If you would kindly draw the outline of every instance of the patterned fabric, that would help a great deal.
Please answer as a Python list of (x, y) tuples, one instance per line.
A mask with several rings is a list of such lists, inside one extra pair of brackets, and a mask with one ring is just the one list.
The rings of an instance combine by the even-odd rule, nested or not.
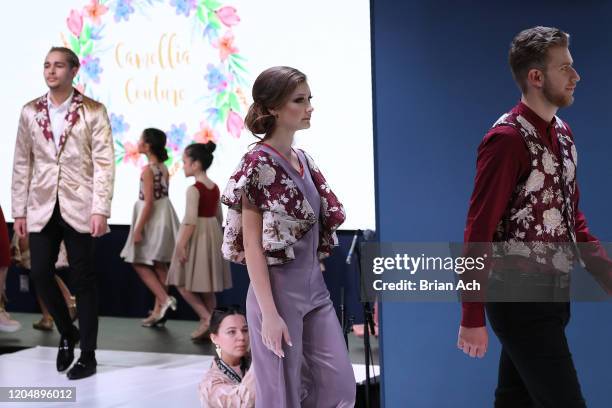
[[(221, 198), (222, 203), (229, 207), (226, 221), (222, 251), (225, 258), (233, 262), (244, 264), (245, 260), (242, 231), (241, 200), (243, 195), (262, 212), (263, 221), (262, 242), (268, 265), (276, 265), (285, 263), (295, 259), (292, 247), (317, 221), (311, 206), (281, 165), (268, 153), (256, 146), (244, 156), (230, 179)], [(303, 152), (307, 160), (311, 176), (320, 196), (321, 212), (319, 221), (321, 225), (319, 238), (318, 257), (322, 259), (330, 255), (333, 246), (337, 246), (338, 242), (335, 231), (345, 220), (344, 208), (328, 185), (324, 177), (310, 156)]]
[[(165, 197), (168, 197), (168, 184), (164, 176), (164, 173), (160, 167), (164, 164), (150, 164), (149, 167), (153, 173), (153, 194), (154, 200), (158, 200)], [(139, 196), (140, 201), (145, 199), (144, 192), (144, 183), (142, 175), (140, 179)]]
[[(66, 125), (60, 139), (58, 147), (58, 155), (65, 143), (67, 135), (69, 134), (72, 128), (79, 118), (79, 110), (82, 106), (83, 102), (83, 95), (78, 90), (74, 89), (71, 102), (65, 119), (66, 121)], [(48, 94), (45, 94), (37, 100), (36, 105), (37, 112), (35, 116), (35, 119), (42, 131), (44, 137), (48, 140), (53, 140), (53, 133), (50, 120), (48, 106)]]
[(507, 209), (497, 227), (493, 240), (504, 244), (495, 246), (496, 256), (512, 256), (516, 255), (529, 258), (540, 264), (545, 264), (563, 272), (570, 272), (574, 259), (574, 245), (576, 238), (574, 229), (575, 221), (577, 152), (570, 132), (561, 119), (555, 117), (555, 126), (561, 152), (561, 158), (550, 152), (540, 139), (535, 128), (523, 115), (512, 112), (502, 116), (493, 126), (511, 126), (517, 129), (523, 137), (530, 154), (532, 166), (530, 175), (525, 182), (518, 184)]

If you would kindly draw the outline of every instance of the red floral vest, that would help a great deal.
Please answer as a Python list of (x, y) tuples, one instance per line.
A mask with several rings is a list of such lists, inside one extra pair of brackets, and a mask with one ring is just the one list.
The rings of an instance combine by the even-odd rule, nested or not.
[(525, 142), (531, 158), (531, 172), (527, 180), (518, 184), (498, 225), (493, 240), (502, 243), (495, 246), (494, 256), (516, 256), (527, 257), (536, 262), (568, 273), (574, 261), (574, 244), (576, 240), (574, 229), (575, 221), (577, 152), (570, 131), (562, 120), (555, 116), (555, 126), (561, 153), (560, 159), (543, 144), (535, 128), (526, 118), (515, 112), (510, 112), (502, 116), (493, 126), (510, 126), (518, 130)]

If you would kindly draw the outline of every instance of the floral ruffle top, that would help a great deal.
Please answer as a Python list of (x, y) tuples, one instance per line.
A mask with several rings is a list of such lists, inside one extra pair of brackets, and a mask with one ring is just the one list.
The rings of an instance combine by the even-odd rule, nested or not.
[[(261, 149), (256, 147), (244, 155), (229, 181), (221, 198), (222, 203), (229, 207), (226, 221), (222, 251), (225, 258), (233, 262), (245, 264), (245, 259), (242, 230), (241, 201), (243, 193), (251, 203), (259, 208), (263, 216), (262, 242), (268, 265), (276, 265), (285, 263), (295, 259), (292, 245), (308, 232), (317, 221), (313, 209), (289, 175), (273, 156)], [(344, 208), (330, 188), (322, 174), (310, 156), (303, 151), (314, 183), (319, 194), (321, 202), (318, 254), (320, 260), (330, 255), (333, 247), (338, 245), (336, 230), (345, 220)]]

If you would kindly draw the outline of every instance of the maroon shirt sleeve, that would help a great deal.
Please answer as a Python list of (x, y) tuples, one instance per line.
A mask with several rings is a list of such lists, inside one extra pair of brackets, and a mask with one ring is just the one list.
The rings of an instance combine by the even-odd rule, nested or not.
[[(479, 146), (478, 151), (474, 188), (470, 201), (464, 237), (464, 242), (481, 243), (487, 243), (493, 240), (494, 232), (508, 205), (516, 185), (528, 174), (530, 167), (530, 156), (523, 138), (515, 128), (508, 126), (499, 126), (487, 133)], [(461, 325), (465, 327), (480, 327), (485, 325), (484, 303), (480, 302), (463, 302)], [(488, 274), (488, 267), (482, 272)]]

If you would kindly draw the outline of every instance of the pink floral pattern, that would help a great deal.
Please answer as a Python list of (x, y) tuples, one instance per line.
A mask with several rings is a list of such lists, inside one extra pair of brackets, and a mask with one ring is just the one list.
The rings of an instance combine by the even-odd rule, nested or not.
[(83, 17), (81, 13), (76, 10), (71, 10), (70, 14), (66, 21), (68, 27), (72, 34), (78, 37), (81, 34), (83, 26)]
[(242, 118), (237, 113), (232, 110), (230, 110), (228, 114), (226, 127), (229, 133), (236, 138), (240, 138), (240, 134), (244, 127), (244, 123)]
[[(295, 259), (292, 245), (308, 232), (317, 221), (313, 209), (282, 166), (268, 153), (255, 147), (242, 158), (237, 168), (229, 180), (221, 199), (223, 203), (229, 207), (226, 221), (222, 251), (226, 259), (236, 263), (245, 264), (242, 228), (241, 201), (243, 195), (261, 210), (263, 219), (262, 243), (269, 265), (283, 264)], [(336, 230), (345, 220), (344, 208), (330, 188), (322, 174), (310, 156), (304, 152), (312, 178), (321, 200), (319, 245), (317, 249), (319, 260), (329, 256), (333, 247), (338, 245)]]
[(220, 58), (223, 63), (226, 59), (230, 56), (239, 52), (238, 48), (234, 46), (234, 36), (231, 31), (227, 31), (223, 36), (216, 41), (216, 42), (212, 45), (219, 49)]
[(237, 14), (236, 8), (229, 6), (224, 6), (215, 11), (215, 13), (222, 23), (228, 27), (236, 25), (240, 22), (240, 18)]
[[(69, 47), (77, 54), (81, 63), (81, 68), (75, 78), (75, 86), (80, 92), (93, 98), (98, 84), (104, 83), (105, 61), (102, 57), (106, 48), (103, 43), (107, 36), (109, 24), (116, 24), (126, 22), (135, 15), (149, 16), (148, 9), (159, 5), (172, 6), (176, 15), (185, 16), (189, 25), (193, 25), (195, 32), (199, 32), (203, 41), (218, 51), (219, 58), (206, 65), (203, 79), (206, 85), (202, 100), (204, 105), (202, 117), (196, 118), (195, 126), (186, 122), (184, 133), (188, 135), (195, 135), (191, 141), (187, 135), (180, 139), (181, 143), (169, 143), (168, 158), (166, 162), (170, 167), (179, 161), (184, 147), (192, 141), (201, 142), (223, 138), (230, 135), (238, 139), (244, 129), (244, 110), (248, 105), (243, 88), (247, 85), (248, 61), (238, 50), (234, 30), (242, 21), (236, 8), (217, 0), (173, 0), (169, 1), (153, 0), (86, 0), (87, 4), (82, 7), (71, 9), (65, 21), (67, 29), (62, 36), (64, 46)], [(115, 164), (140, 163), (128, 149), (130, 133), (124, 132), (114, 133), (115, 155)], [(206, 128), (197, 129), (197, 122), (206, 122)], [(124, 116), (117, 112), (108, 112), (117, 116)], [(130, 119), (126, 116), (125, 123), (129, 123)], [(173, 127), (177, 124), (168, 124)]]
[[(65, 118), (66, 124), (64, 131), (60, 138), (58, 153), (58, 155), (65, 143), (66, 139), (72, 128), (79, 118), (79, 110), (82, 106), (83, 102), (83, 97), (79, 90), (74, 89), (72, 99), (67, 114)], [(46, 93), (36, 101), (36, 109), (35, 120), (41, 129), (44, 136), (47, 140), (53, 141), (53, 134), (51, 126), (48, 108), (48, 97)]]

